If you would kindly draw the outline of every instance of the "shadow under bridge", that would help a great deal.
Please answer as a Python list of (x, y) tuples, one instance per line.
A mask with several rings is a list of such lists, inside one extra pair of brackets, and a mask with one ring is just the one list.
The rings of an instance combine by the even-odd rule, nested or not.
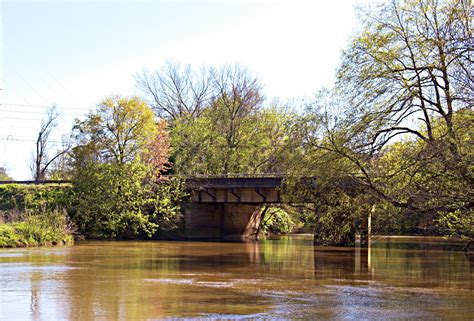
[(185, 217), (185, 237), (192, 239), (229, 239), (233, 240), (244, 239), (257, 239), (261, 222), (261, 207), (266, 204), (282, 203), (280, 191), (284, 177), (195, 177), (186, 179), (187, 190), (191, 197), (191, 201), (183, 205)]

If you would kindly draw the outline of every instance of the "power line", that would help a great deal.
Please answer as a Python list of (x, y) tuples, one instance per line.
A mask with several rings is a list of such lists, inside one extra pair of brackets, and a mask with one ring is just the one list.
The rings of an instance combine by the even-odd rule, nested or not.
[[(5, 120), (43, 120), (44, 117), (40, 117), (42, 116), (45, 116), (45, 114), (35, 114), (39, 116), (39, 117), (35, 118), (25, 117), (15, 117), (18, 116), (14, 114), (12, 115), (7, 115), (9, 114), (3, 115), (1, 115), (3, 111), (1, 109), (0, 111), (0, 121)], [(63, 120), (68, 117), (78, 117), (81, 115), (75, 114), (59, 114), (58, 116), (58, 120)], [(11, 112), (14, 113), (16, 112)], [(22, 115), (17, 115), (20, 116)]]
[(43, 119), (39, 118), (28, 118), (12, 117), (0, 117), (0, 121), (3, 120), (17, 120), (34, 121), (40, 121)]
[(54, 80), (58, 83), (63, 90), (73, 101), (75, 100), (69, 92), (62, 83), (55, 78), (49, 71), (47, 71), (48, 75)]
[[(36, 114), (45, 115), (45, 113), (44, 112), (34, 111), (24, 111), (12, 110), (8, 110), (0, 109), (0, 113), (3, 112), (14, 113), (31, 114)], [(65, 115), (66, 116), (77, 116), (81, 114), (62, 113), (59, 112), (59, 116)]]
[[(0, 124), (0, 130), (5, 128), (20, 129), (30, 129), (33, 127), (29, 126), (25, 126), (11, 125), (6, 125)], [(0, 120), (1, 122), (1, 118)]]
[[(35, 142), (38, 140), (34, 139), (30, 139), (16, 138), (0, 138), (0, 141), (5, 141), (10, 142), (8, 141), (23, 142)], [(60, 145), (63, 143), (60, 141), (55, 140), (51, 140), (47, 142), (51, 145)]]
[[(49, 108), (53, 106), (51, 105), (35, 105), (21, 104), (17, 104), (11, 103), (13, 104), (7, 103), (1, 103), (0, 106), (11, 106), (22, 107), (41, 108)], [(58, 108), (63, 109), (73, 109), (85, 111), (89, 111), (88, 110), (87, 108), (73, 107), (64, 107), (58, 106)]]

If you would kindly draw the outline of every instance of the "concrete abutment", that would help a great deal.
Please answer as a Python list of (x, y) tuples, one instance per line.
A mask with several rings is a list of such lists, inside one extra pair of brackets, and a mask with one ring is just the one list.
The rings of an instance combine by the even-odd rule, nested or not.
[(260, 211), (262, 206), (253, 204), (229, 203), (187, 203), (183, 206), (185, 218), (185, 237), (191, 239), (221, 239), (230, 240), (257, 239), (261, 218)]

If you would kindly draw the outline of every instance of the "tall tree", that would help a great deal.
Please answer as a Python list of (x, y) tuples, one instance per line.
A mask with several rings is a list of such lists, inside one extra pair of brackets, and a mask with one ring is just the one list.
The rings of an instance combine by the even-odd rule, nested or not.
[[(338, 73), (338, 87), (351, 104), (352, 114), (362, 124), (360, 130), (366, 133), (370, 130), (369, 147), (380, 148), (399, 135), (407, 134), (435, 146), (435, 141), (445, 139), (457, 167), (464, 175), (468, 175), (465, 162), (459, 154), (453, 119), (454, 113), (458, 110), (473, 108), (474, 96), (473, 61), (474, 48), (472, 44), (471, 8), (467, 1), (459, 0), (424, 0), (420, 1), (404, 0), (392, 0), (373, 10), (362, 11), (362, 30), (353, 40), (352, 45), (344, 52), (342, 65)], [(436, 133), (433, 129), (434, 121), (442, 121), (444, 130)]]
[(39, 181), (46, 179), (49, 167), (58, 159), (69, 151), (70, 145), (66, 144), (55, 153), (53, 157), (48, 156), (50, 152), (49, 148), (50, 140), (50, 135), (52, 131), (57, 125), (57, 121), (59, 114), (55, 106), (48, 109), (46, 116), (42, 121), (36, 141), (36, 146), (32, 161), (31, 168), (34, 180)]
[(147, 100), (157, 115), (161, 117), (173, 120), (179, 117), (187, 117), (194, 118), (199, 116), (203, 110), (208, 105), (214, 94), (211, 82), (211, 75), (208, 68), (203, 67), (198, 71), (193, 70), (190, 65), (184, 65), (176, 62), (168, 61), (161, 68), (151, 71), (145, 70), (136, 76), (137, 82), (137, 87), (144, 93)]
[(241, 145), (247, 143), (241, 138), (245, 137), (244, 131), (249, 131), (251, 128), (245, 128), (245, 123), (251, 120), (257, 113), (261, 109), (264, 98), (261, 92), (262, 86), (257, 78), (252, 76), (247, 70), (238, 65), (228, 65), (218, 69), (213, 70), (212, 75), (213, 84), (217, 93), (211, 107), (217, 112), (216, 126), (224, 136), (227, 153), (224, 154), (223, 175), (233, 171), (230, 162), (232, 157), (235, 157), (235, 150)]
[(197, 118), (182, 117), (175, 119), (171, 126), (171, 133), (173, 150), (174, 168), (178, 173), (195, 174), (239, 174), (274, 173), (282, 170), (282, 161), (285, 150), (284, 146), (288, 145), (287, 134), (290, 121), (294, 115), (286, 112), (280, 107), (264, 107), (265, 98), (262, 93), (262, 86), (259, 79), (242, 66), (236, 65), (227, 65), (211, 69), (211, 83), (214, 94), (208, 105)]
[[(446, 173), (463, 183), (464, 189), (472, 191), (473, 182), (472, 161), (470, 154), (462, 148), (463, 140), (459, 137), (455, 119), (462, 111), (471, 109), (474, 95), (472, 82), (473, 60), (472, 34), (470, 8), (466, 1), (456, 0), (440, 0), (404, 1), (393, 0), (372, 10), (364, 11), (361, 30), (353, 40), (352, 45), (344, 52), (342, 65), (338, 73), (338, 90), (347, 101), (346, 118), (337, 125), (350, 130), (336, 132), (346, 136), (335, 150), (356, 164), (365, 178), (364, 182), (380, 196), (398, 205), (420, 210), (443, 208), (444, 204), (430, 205), (422, 200), (436, 196), (436, 190), (426, 194), (416, 202), (414, 197), (401, 201), (391, 196), (381, 188), (386, 180), (378, 179), (375, 160), (384, 152), (383, 148), (393, 141), (402, 137), (423, 142), (418, 154), (412, 155), (412, 160), (419, 165), (410, 167), (412, 174), (416, 176), (417, 168), (427, 168), (428, 164), (435, 162), (439, 165), (438, 174), (430, 173), (431, 180), (441, 182)], [(428, 191), (418, 188), (418, 196)]]
[(169, 143), (165, 122), (155, 122), (154, 113), (143, 101), (136, 97), (127, 98), (115, 96), (106, 99), (97, 106), (97, 110), (90, 113), (84, 121), (78, 121), (74, 129), (77, 141), (72, 153), (73, 163), (73, 183), (75, 194), (75, 212), (73, 216), (82, 232), (89, 236), (110, 238), (123, 237), (150, 237), (159, 229), (173, 229), (178, 227), (181, 217), (178, 202), (183, 186), (181, 181), (176, 179), (164, 179), (160, 174), (167, 170)]
[[(352, 214), (361, 209), (359, 219), (369, 214), (366, 204), (372, 203), (378, 211), (397, 212), (405, 219), (413, 214), (418, 217), (417, 223), (423, 218), (433, 227), (445, 217), (456, 218), (460, 226), (467, 226), (473, 222), (473, 168), (472, 135), (465, 129), (472, 127), (473, 85), (473, 52), (470, 7), (465, 0), (393, 0), (361, 11), (361, 27), (344, 53), (334, 92), (326, 92), (319, 96), (308, 115), (310, 122), (304, 125), (304, 151), (300, 158), (306, 162), (306, 171), (326, 179), (319, 183), (339, 181), (341, 175), (357, 183), (356, 193), (351, 192), (351, 186), (336, 187), (337, 195), (345, 195), (337, 204), (353, 204)], [(346, 212), (350, 207), (342, 206), (341, 211)], [(361, 202), (365, 195), (371, 196)], [(463, 234), (473, 235), (472, 231)]]
[(156, 125), (154, 113), (142, 100), (137, 97), (126, 98), (115, 96), (104, 99), (97, 107), (96, 111), (90, 113), (84, 121), (77, 121), (74, 130), (77, 141), (77, 146), (75, 147), (76, 161), (86, 161), (90, 160), (104, 162), (114, 162), (118, 164), (124, 164), (148, 152), (148, 148), (158, 133), (158, 128)]

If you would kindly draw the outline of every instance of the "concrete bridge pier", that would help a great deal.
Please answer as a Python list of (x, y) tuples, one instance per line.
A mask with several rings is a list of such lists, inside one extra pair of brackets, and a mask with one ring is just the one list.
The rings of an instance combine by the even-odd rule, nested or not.
[(185, 218), (185, 236), (190, 239), (213, 239), (240, 240), (257, 239), (261, 219), (260, 212), (261, 206), (253, 204), (231, 203), (188, 203), (183, 206)]

